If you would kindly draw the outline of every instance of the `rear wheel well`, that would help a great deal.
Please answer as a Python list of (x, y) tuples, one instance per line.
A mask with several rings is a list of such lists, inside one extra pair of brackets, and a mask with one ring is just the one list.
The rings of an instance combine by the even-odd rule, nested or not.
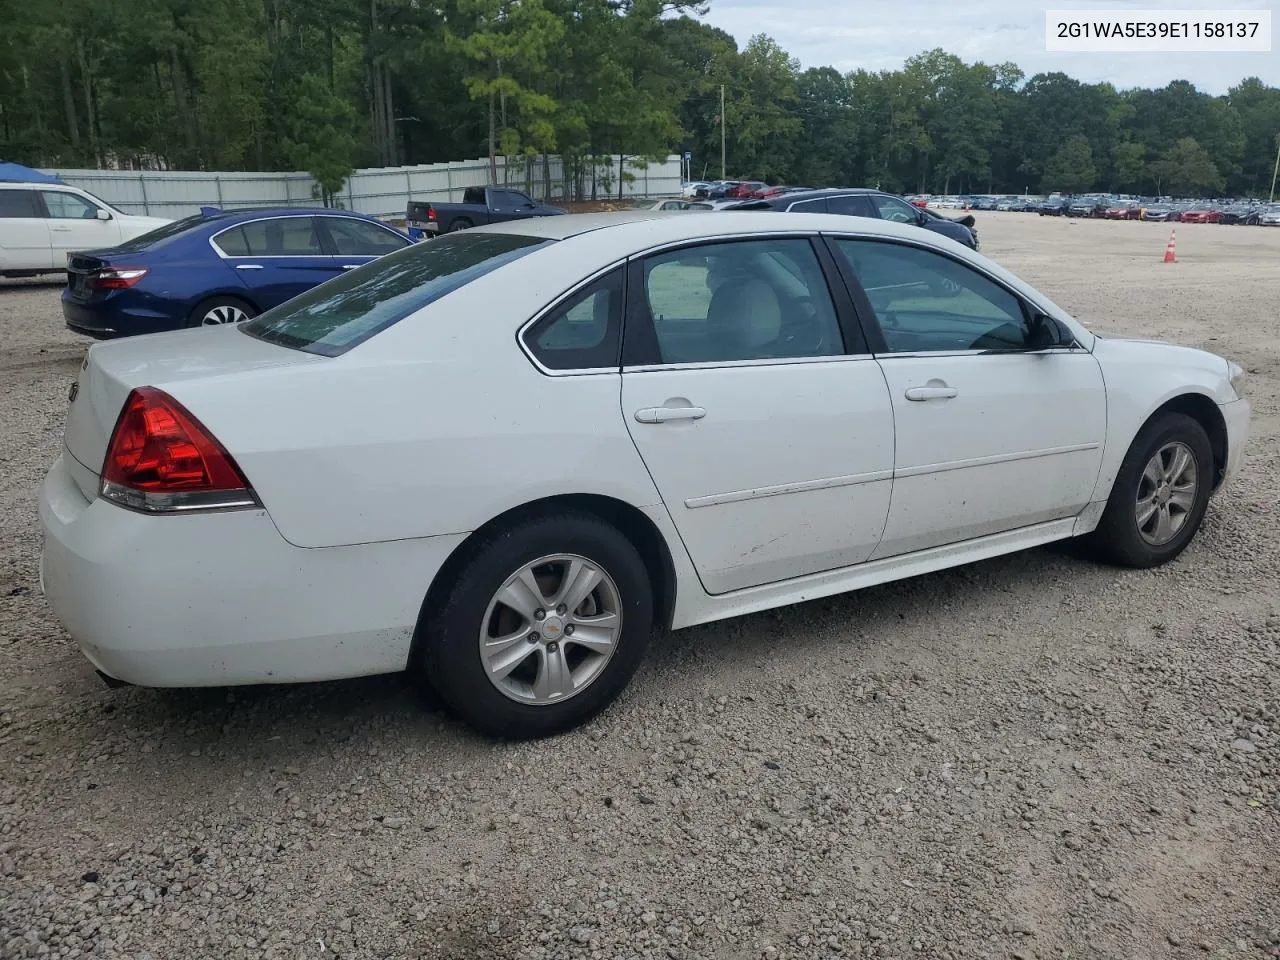
[(1217, 488), (1223, 480), (1228, 460), (1228, 435), (1224, 418), (1216, 403), (1204, 394), (1183, 394), (1168, 401), (1152, 414), (1147, 423), (1166, 412), (1177, 412), (1188, 416), (1200, 423), (1209, 439), (1215, 465), (1213, 488)]
[(575, 510), (598, 517), (618, 529), (639, 552), (647, 570), (654, 594), (654, 621), (665, 626), (670, 624), (676, 595), (674, 564), (665, 539), (651, 520), (639, 509), (620, 500), (600, 495), (575, 494), (557, 496), (530, 502), (502, 513), (475, 530), (451, 553), (430, 584), (419, 616), (419, 628), (415, 633), (415, 654), (423, 620), (443, 602), (460, 569), (471, 557), (475, 544), (497, 530), (542, 514)]

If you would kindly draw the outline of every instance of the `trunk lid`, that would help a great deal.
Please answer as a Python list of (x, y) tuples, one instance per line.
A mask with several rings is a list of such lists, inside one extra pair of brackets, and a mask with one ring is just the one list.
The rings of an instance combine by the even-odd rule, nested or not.
[(97, 485), (110, 437), (129, 393), (137, 386), (154, 386), (165, 390), (185, 381), (226, 376), (291, 365), (325, 362), (327, 358), (274, 345), (243, 334), (232, 325), (176, 331), (95, 344), (89, 350), (72, 391), (64, 442), (67, 452), (84, 470), (75, 472), (79, 486), (89, 500), (97, 496)]
[(106, 251), (73, 252), (67, 256), (67, 286), (71, 297), (78, 301), (88, 301), (94, 292), (93, 277), (99, 270), (108, 265), (108, 261), (103, 255)]

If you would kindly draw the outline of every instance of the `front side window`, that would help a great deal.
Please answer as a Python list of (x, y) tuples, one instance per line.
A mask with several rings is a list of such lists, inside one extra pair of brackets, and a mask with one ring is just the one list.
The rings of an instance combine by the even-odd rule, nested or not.
[(553, 242), (539, 238), (467, 231), (452, 233), (428, 243), (414, 244), (346, 273), (288, 301), (241, 325), (243, 331), (262, 340), (326, 356), (337, 356), (477, 278)]
[(496, 206), (513, 209), (532, 205), (532, 201), (525, 195), (518, 192), (505, 190), (503, 191), (497, 191), (494, 201)]
[(95, 219), (99, 206), (75, 194), (67, 192), (43, 190), (41, 193), (51, 219)]
[(872, 240), (838, 239), (834, 242), (868, 297), (890, 353), (949, 352), (976, 350), (999, 350), (1014, 351), (1030, 349), (1030, 330), (1019, 299), (1005, 288), (956, 260), (916, 246)]
[(0, 189), (0, 219), (28, 219), (41, 218), (35, 199), (34, 191), (22, 189)]
[(347, 256), (381, 256), (395, 251), (407, 246), (410, 241), (388, 230), (370, 222), (350, 218), (326, 217), (325, 222), (338, 255)]
[(619, 269), (585, 287), (528, 331), (524, 342), (543, 365), (554, 370), (586, 370), (618, 366), (623, 293), (623, 272)]
[(637, 321), (648, 326), (641, 336), (642, 343), (652, 335), (644, 362), (665, 364), (725, 362), (843, 355), (844, 346), (833, 302), (820, 265), (809, 240), (790, 238), (700, 245), (648, 258), (643, 264), (643, 312)]
[(871, 194), (870, 198), (881, 218), (888, 221), (913, 224), (918, 223), (919, 215), (915, 207), (898, 198), (880, 194)]

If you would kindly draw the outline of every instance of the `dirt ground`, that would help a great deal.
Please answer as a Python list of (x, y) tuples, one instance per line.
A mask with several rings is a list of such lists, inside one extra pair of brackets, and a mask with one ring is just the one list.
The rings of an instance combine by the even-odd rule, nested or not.
[(105, 688), (50, 616), (38, 591), (35, 487), (59, 448), (67, 390), (86, 342), (63, 329), (56, 284), (0, 282), (0, 958), (599, 958), (1143, 958), (1280, 957), (1280, 229), (1187, 225), (1178, 230), (1178, 264), (1161, 264), (1169, 226), (978, 213), (983, 249), (1098, 330), (1176, 340), (1225, 354), (1247, 368), (1256, 421), (1243, 473), (1213, 502), (1202, 533), (1178, 563), (1148, 573), (1102, 568), (1063, 550), (1045, 550), (661, 637), (625, 698), (588, 728), (547, 742), (511, 745), (489, 743), (436, 713), (399, 677), (299, 687), (170, 692)]

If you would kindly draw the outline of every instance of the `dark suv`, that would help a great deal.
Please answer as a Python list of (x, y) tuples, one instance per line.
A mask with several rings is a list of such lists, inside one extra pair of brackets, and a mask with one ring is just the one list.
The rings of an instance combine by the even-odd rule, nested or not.
[(976, 250), (979, 245), (973, 217), (967, 216), (959, 220), (952, 220), (926, 209), (917, 208), (900, 197), (867, 188), (832, 188), (819, 190), (798, 191), (764, 199), (749, 201), (726, 208), (726, 210), (773, 210), (789, 212), (829, 213), (866, 217), (911, 224), (939, 233)]

